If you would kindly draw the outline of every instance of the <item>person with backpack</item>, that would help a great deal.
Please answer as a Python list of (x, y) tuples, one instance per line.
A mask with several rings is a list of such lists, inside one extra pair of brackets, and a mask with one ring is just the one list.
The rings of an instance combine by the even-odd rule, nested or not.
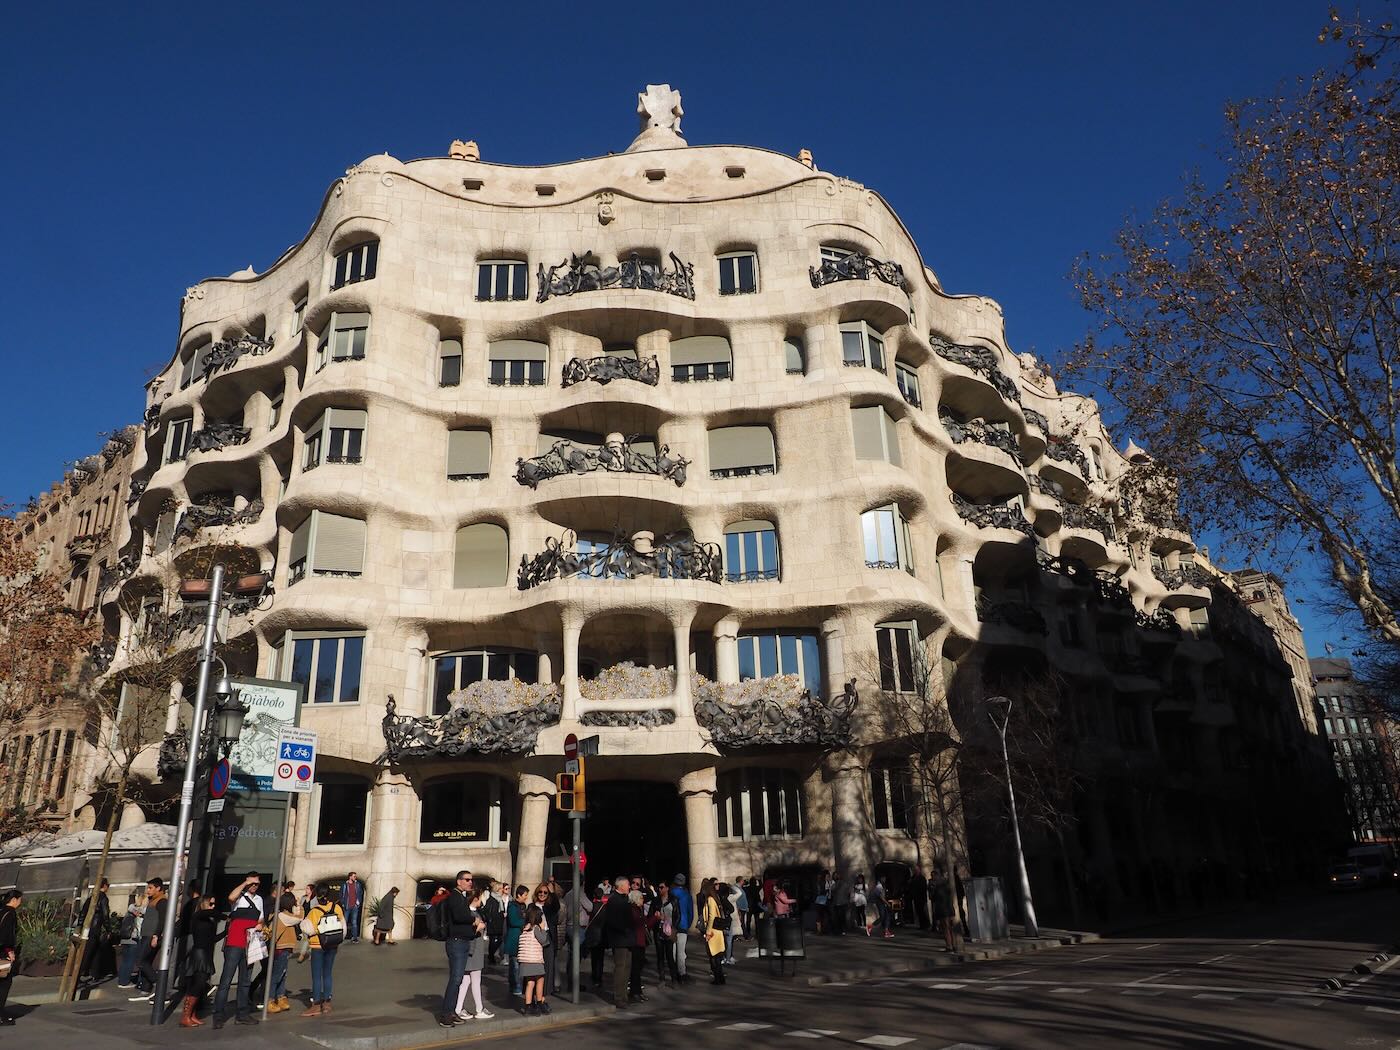
[(692, 894), (687, 888), (687, 880), (684, 874), (678, 873), (673, 880), (671, 890), (671, 897), (674, 902), (675, 957), (679, 983), (689, 982), (686, 957), (689, 932), (695, 924), (695, 912)]
[(658, 974), (659, 981), (672, 987), (679, 986), (681, 979), (676, 958), (676, 906), (668, 886), (661, 884), (657, 887), (658, 894), (651, 906), (647, 920), (656, 946)]
[(310, 945), (312, 977), (311, 1005), (301, 1016), (308, 1017), (329, 1015), (332, 1011), (331, 1005), (333, 994), (332, 973), (338, 950), (345, 938), (346, 925), (343, 910), (334, 899), (329, 884), (323, 883), (315, 887), (314, 901), (302, 922), (302, 930), (308, 934)]
[(138, 941), (137, 937), (144, 908), (144, 895), (134, 892), (129, 894), (127, 908), (118, 928), (119, 952), (117, 983), (116, 988), (127, 989), (132, 987), (132, 978), (138, 955)]
[(261, 926), (266, 915), (262, 897), (257, 893), (262, 879), (257, 872), (249, 872), (243, 881), (227, 896), (231, 909), (225, 936), (222, 969), (214, 1003), (213, 1029), (221, 1029), (226, 1022), (229, 991), (233, 978), (237, 977), (236, 1023), (243, 1025), (259, 1024), (259, 1019), (252, 1016), (250, 997), (250, 973), (248, 955), (255, 933)]
[(549, 1013), (550, 1009), (545, 999), (546, 991), (545, 953), (549, 937), (546, 920), (542, 909), (538, 904), (530, 903), (524, 908), (523, 916), (524, 924), (519, 935), (516, 954), (518, 975), (523, 984), (520, 1012), (526, 1016), (536, 1016)]
[[(454, 887), (447, 896), (430, 907), (427, 918), (428, 933), (431, 937), (444, 943), (449, 968), (448, 981), (442, 998), (438, 1021), (439, 1027), (452, 1028), (459, 1022), (459, 1003), (464, 1003), (462, 993), (474, 942), (481, 942), (486, 928), (485, 923), (473, 906), (475, 895), (471, 871), (463, 870), (457, 873)], [(479, 944), (483, 960), (486, 943)]]

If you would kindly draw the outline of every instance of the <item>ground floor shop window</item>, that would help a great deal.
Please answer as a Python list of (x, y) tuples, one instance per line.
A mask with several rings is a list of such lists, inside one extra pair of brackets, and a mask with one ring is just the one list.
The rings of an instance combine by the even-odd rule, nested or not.
[(437, 780), (426, 784), (422, 792), (420, 822), (420, 843), (457, 842), (496, 846), (508, 844), (515, 792), (498, 777), (485, 774), (474, 774)]
[(359, 778), (328, 775), (317, 783), (318, 802), (316, 820), (315, 844), (319, 846), (364, 845), (369, 788), (368, 782)]
[(792, 770), (749, 768), (725, 772), (718, 779), (715, 801), (718, 838), (742, 840), (801, 837), (803, 830), (803, 809), (800, 777)]

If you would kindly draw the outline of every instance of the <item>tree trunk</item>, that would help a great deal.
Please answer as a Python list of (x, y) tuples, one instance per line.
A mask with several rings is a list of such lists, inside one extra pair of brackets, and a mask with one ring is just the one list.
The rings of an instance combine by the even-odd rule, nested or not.
[(81, 933), (71, 948), (60, 986), (58, 1002), (71, 1002), (75, 997), (81, 968), (91, 934), (92, 915), (95, 908), (97, 890), (104, 878), (112, 840), (120, 818), (129, 776), (129, 767), (123, 769), (115, 794), (115, 803), (111, 808), (106, 826), (103, 846), (96, 871), (91, 881), (92, 887), (81, 923)]

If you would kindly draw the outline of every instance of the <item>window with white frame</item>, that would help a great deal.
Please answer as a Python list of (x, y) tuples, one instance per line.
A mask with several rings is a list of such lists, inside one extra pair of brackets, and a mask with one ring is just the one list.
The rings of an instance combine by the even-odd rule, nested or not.
[(792, 770), (750, 767), (727, 771), (718, 776), (714, 799), (717, 837), (723, 840), (795, 839), (803, 836), (804, 810), (801, 778)]
[(740, 681), (769, 678), (781, 675), (796, 675), (814, 696), (822, 695), (821, 664), (817, 634), (813, 631), (798, 629), (775, 629), (743, 632), (737, 640)]
[(676, 383), (731, 380), (733, 376), (732, 350), (727, 339), (720, 336), (695, 336), (672, 341), (670, 347), (672, 381)]
[(882, 405), (867, 406), (852, 406), (851, 414), (855, 455), (858, 460), (880, 460), (901, 467), (902, 462), (896, 421)]
[(907, 762), (888, 760), (872, 764), (870, 768), (870, 781), (872, 816), (876, 830), (899, 831), (914, 834), (915, 830), (914, 790), (911, 770)]
[(521, 301), (527, 298), (527, 276), (526, 263), (519, 260), (494, 259), (479, 261), (477, 271), (478, 275), (476, 297), (477, 301)]
[(844, 364), (849, 367), (868, 367), (880, 372), (886, 372), (885, 349), (882, 337), (871, 325), (864, 321), (857, 321), (840, 325), (840, 331)]
[(451, 706), (450, 694), (477, 682), (517, 680), (531, 685), (538, 682), (539, 657), (536, 651), (487, 646), (444, 654), (434, 659), (433, 714), (445, 714)]
[(288, 587), (297, 584), (308, 574), (332, 577), (338, 576), (357, 577), (363, 573), (367, 526), (364, 520), (314, 510), (292, 534), (288, 559)]
[(855, 254), (854, 250), (830, 244), (822, 244), (820, 248), (820, 258), (823, 263), (828, 262), (837, 263)]
[(307, 296), (302, 296), (299, 300), (295, 302), (292, 308), (292, 334), (294, 338), (302, 332), (305, 322), (305, 315), (308, 303)]
[(901, 362), (896, 362), (896, 380), (897, 386), (906, 402), (915, 407), (922, 407), (918, 373), (912, 366)]
[(756, 475), (776, 474), (776, 454), (772, 429), (763, 425), (742, 425), (716, 428), (707, 432), (711, 478), (729, 478)]
[(758, 288), (758, 272), (757, 255), (753, 250), (720, 254), (717, 258), (719, 271), (719, 290), (721, 295), (747, 294), (756, 292)]
[(778, 580), (780, 575), (778, 538), (773, 524), (765, 520), (746, 520), (727, 525), (724, 531), (725, 543), (724, 563), (726, 580), (733, 583)]
[(336, 255), (334, 274), (331, 291), (347, 285), (373, 279), (376, 275), (378, 247), (378, 240), (370, 240), (353, 246)]
[(323, 462), (335, 464), (358, 464), (362, 462), (367, 418), (366, 410), (356, 409), (330, 408), (315, 420), (306, 433), (303, 450), (303, 471), (313, 470)]
[(803, 375), (806, 371), (806, 351), (802, 340), (795, 337), (790, 337), (784, 340), (785, 371), (789, 375)]
[(463, 354), (461, 341), (454, 340), (442, 340), (439, 345), (439, 367), (438, 382), (441, 387), (457, 386), (461, 384), (462, 374)]
[(429, 781), (423, 786), (421, 798), (419, 841), (424, 844), (440, 843), (497, 846), (509, 845), (511, 833), (511, 817), (518, 794), (513, 784), (508, 784), (500, 777), (488, 774), (470, 773)]
[(545, 343), (523, 340), (502, 340), (491, 343), (488, 348), (488, 382), (494, 386), (540, 386), (545, 384), (548, 356), (548, 347)]
[(877, 657), (880, 669), (881, 689), (890, 692), (918, 692), (921, 659), (916, 651), (917, 639), (916, 625), (911, 622), (882, 623), (876, 626)]
[(361, 631), (334, 631), (289, 631), (282, 646), (281, 677), (304, 684), (306, 703), (350, 703), (359, 701), (361, 683), (365, 634)]
[(880, 569), (901, 569), (913, 575), (914, 570), (907, 522), (896, 503), (865, 511), (861, 517), (862, 535), (866, 567)]
[(188, 453), (190, 440), (192, 432), (192, 415), (169, 420), (167, 424), (168, 429), (167, 433), (164, 462), (171, 463), (184, 460)]
[(285, 395), (285, 385), (269, 398), (269, 404), (267, 429), (271, 431), (276, 429), (281, 419)]
[(318, 342), (316, 353), (318, 372), (329, 363), (364, 359), (371, 314), (365, 313), (336, 313), (331, 316)]

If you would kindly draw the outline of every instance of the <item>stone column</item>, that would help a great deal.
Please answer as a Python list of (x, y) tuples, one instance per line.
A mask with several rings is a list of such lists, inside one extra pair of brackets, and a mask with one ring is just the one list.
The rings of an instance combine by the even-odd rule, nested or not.
[(848, 752), (829, 755), (826, 761), (827, 775), (831, 788), (832, 845), (836, 868), (848, 877), (863, 871), (870, 880), (874, 861), (879, 859), (870, 857), (869, 845), (874, 835), (872, 822), (865, 803), (864, 784), (866, 773), (861, 756)]
[(178, 680), (171, 683), (169, 690), (169, 702), (167, 710), (164, 732), (168, 735), (179, 731), (179, 722), (183, 691), (183, 684)]
[(683, 802), (686, 819), (689, 856), (690, 888), (695, 891), (703, 878), (718, 876), (717, 833), (713, 809), (717, 778), (715, 767), (707, 767), (684, 774), (678, 782), (678, 790)]
[(522, 802), (514, 878), (516, 885), (523, 884), (533, 887), (543, 880), (549, 814), (555, 787), (552, 781), (544, 777), (522, 772), (519, 776), (519, 788)]
[(716, 682), (723, 684), (737, 684), (739, 680), (739, 670), (737, 646), (738, 620), (734, 617), (725, 617), (718, 621), (713, 630), (715, 650), (715, 664)]
[[(824, 676), (823, 683), (827, 698), (838, 697), (843, 691), (847, 675), (845, 663), (844, 644), (844, 623), (838, 619), (831, 619), (823, 622), (821, 629), (823, 648)], [(871, 643), (873, 647), (874, 640), (872, 634)]]
[(582, 614), (571, 610), (565, 610), (561, 619), (563, 659), (561, 683), (562, 708), (561, 722), (577, 721), (580, 696), (578, 682), (579, 644), (584, 622)]
[(678, 613), (672, 622), (674, 641), (675, 690), (676, 715), (678, 719), (689, 719), (694, 717), (693, 700), (691, 693), (690, 664), (690, 629), (693, 618), (693, 610), (683, 613)]
[[(385, 768), (380, 770), (371, 790), (368, 829), (368, 872), (361, 872), (370, 894), (377, 897), (396, 884), (402, 891), (398, 903), (396, 937), (411, 938), (413, 900), (410, 892), (415, 882), (407, 870), (408, 848), (417, 839), (414, 816), (416, 793), (408, 778), (400, 772)], [(305, 808), (311, 799), (304, 799), (297, 807), (295, 825), (298, 829), (311, 826), (311, 822)], [(297, 872), (298, 881), (304, 881), (309, 872)]]

